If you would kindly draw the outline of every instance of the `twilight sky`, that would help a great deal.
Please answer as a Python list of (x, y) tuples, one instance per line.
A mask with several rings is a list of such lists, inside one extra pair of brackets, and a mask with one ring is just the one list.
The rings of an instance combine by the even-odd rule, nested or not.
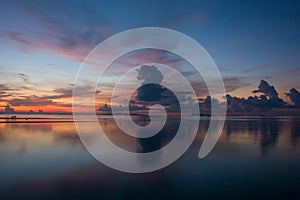
[[(72, 86), (77, 71), (84, 57), (100, 42), (112, 35), (133, 28), (150, 26), (170, 28), (181, 32), (191, 37), (200, 43), (208, 52), (219, 68), (223, 76), (227, 92), (234, 96), (245, 97), (251, 95), (251, 91), (256, 89), (261, 79), (265, 79), (279, 91), (279, 96), (287, 101), (284, 94), (294, 87), (299, 90), (300, 80), (300, 1), (235, 1), (231, 0), (223, 1), (161, 1), (139, 1), (2, 1), (0, 8), (0, 107), (0, 112), (8, 103), (17, 111), (39, 110), (50, 111), (71, 111)], [(170, 54), (153, 52), (143, 52), (139, 54), (124, 56), (109, 73), (119, 72), (124, 63), (133, 63), (145, 61), (149, 55), (168, 61), (174, 59)], [(192, 73), (184, 64), (177, 63), (177, 67), (181, 72)], [(82, 88), (83, 92), (92, 91), (92, 87), (88, 82)], [(100, 91), (99, 96), (105, 96), (105, 91)]]

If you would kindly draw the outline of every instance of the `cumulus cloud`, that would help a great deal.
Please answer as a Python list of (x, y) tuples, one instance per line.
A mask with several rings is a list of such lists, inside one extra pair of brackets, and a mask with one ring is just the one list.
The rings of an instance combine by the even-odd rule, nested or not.
[(270, 98), (278, 98), (278, 92), (276, 90), (274, 86), (270, 86), (265, 80), (261, 80), (261, 81), (258, 87), (258, 90), (253, 90), (253, 93), (259, 93), (259, 92), (264, 94)]
[(137, 90), (137, 94), (135, 97), (135, 103), (140, 104), (149, 104), (147, 105), (159, 104), (165, 107), (167, 111), (178, 112), (180, 111), (180, 106), (178, 101), (174, 93), (170, 90), (160, 85), (164, 77), (160, 71), (156, 66), (154, 66), (142, 65), (138, 71), (137, 80), (143, 80), (140, 87)]
[[(274, 86), (270, 86), (266, 81), (262, 80), (259, 85), (257, 90), (254, 90), (254, 93), (263, 93), (262, 95), (258, 96), (250, 96), (246, 98), (243, 98), (232, 96), (228, 94), (226, 95), (227, 103), (227, 112), (230, 113), (244, 113), (242, 112), (252, 113), (257, 112), (257, 113), (261, 112), (265, 112), (271, 110), (275, 108), (282, 108), (286, 106), (286, 102), (285, 102), (281, 99), (278, 97), (278, 93), (275, 88)], [(211, 98), (212, 97), (208, 96), (204, 99), (199, 99), (199, 103), (200, 109), (202, 113), (209, 113), (211, 109), (211, 101), (216, 101), (217, 105), (224, 106), (219, 102), (215, 99), (211, 99)], [(293, 96), (297, 93), (293, 90), (292, 94)]]
[(158, 101), (166, 96), (162, 95), (168, 90), (160, 85), (160, 84), (163, 79), (163, 77), (162, 73), (158, 70), (156, 66), (154, 66), (142, 65), (138, 71), (137, 80), (143, 80), (143, 81), (140, 88), (138, 88), (136, 98), (137, 101), (145, 101), (147, 102)]
[(291, 89), (290, 89), (289, 93), (286, 93), (286, 96), (290, 98), (290, 99), (293, 103), (293, 106), (296, 107), (300, 107), (300, 92), (294, 88), (293, 88)]
[(137, 70), (138, 72), (137, 80), (145, 80), (142, 83), (142, 85), (150, 83), (153, 83), (160, 84), (163, 79), (163, 77), (162, 73), (158, 70), (156, 66), (150, 66), (144, 65), (140, 67), (141, 68)]
[(258, 87), (258, 90), (254, 90), (253, 93), (263, 93), (267, 98), (268, 96), (268, 104), (273, 107), (283, 107), (285, 106), (285, 102), (281, 99), (278, 97), (278, 93), (275, 88), (275, 87), (268, 84), (265, 80), (261, 80), (261, 81)]
[[(164, 77), (160, 70), (156, 66), (152, 65), (142, 65), (137, 71), (136, 81), (142, 81), (140, 86), (131, 97), (129, 104), (129, 109), (130, 113), (136, 113), (140, 111), (145, 111), (149, 110), (149, 107), (155, 104), (159, 104), (165, 107), (166, 111), (178, 112), (180, 109), (179, 103), (175, 95), (172, 91), (167, 88), (160, 85)], [(104, 112), (109, 113), (111, 110), (110, 106), (106, 105), (100, 107), (98, 110)], [(123, 111), (127, 107), (119, 106), (113, 109), (119, 111)], [(183, 93), (180, 95), (185, 96), (190, 94)]]
[[(143, 105), (146, 108), (156, 103), (164, 106), (168, 112), (169, 111), (180, 112), (180, 106), (178, 100), (173, 92), (162, 86), (158, 83), (161, 83), (164, 77), (157, 67), (144, 65), (138, 71), (137, 80), (142, 80), (141, 87), (137, 90), (136, 94), (132, 96), (133, 100), (130, 103), (131, 108), (135, 105), (139, 106)], [(228, 111), (234, 113), (245, 112), (249, 113), (254, 112), (265, 112), (273, 109), (274, 108), (282, 108), (286, 107), (286, 102), (279, 98), (278, 93), (274, 86), (270, 85), (269, 83), (262, 79), (259, 85), (258, 84), (258, 89), (253, 91), (254, 94), (261, 93), (261, 95), (257, 96), (250, 96), (246, 98), (242, 98), (236, 97), (230, 95), (226, 95)], [(215, 105), (222, 106), (227, 106), (223, 103), (215, 99), (208, 96), (202, 99), (198, 99), (198, 102), (191, 101), (191, 97), (187, 96), (190, 94), (183, 93), (180, 99), (190, 103), (191, 104), (198, 103), (200, 109), (201, 113), (206, 114), (210, 114), (211, 106), (213, 100)], [(232, 85), (229, 87), (231, 91), (242, 87), (248, 86), (248, 84), (243, 81), (239, 78), (226, 78), (227, 85)], [(294, 97), (297, 93), (293, 90), (290, 94)], [(203, 91), (207, 90), (205, 84), (202, 84)], [(138, 106), (137, 109), (142, 109)], [(198, 91), (200, 82), (197, 86), (198, 86)], [(156, 82), (154, 84), (150, 82)]]
[(234, 97), (230, 95), (226, 95), (227, 101), (228, 112), (250, 112), (265, 111), (270, 110), (274, 108), (283, 108), (286, 104), (283, 100), (278, 97), (278, 93), (275, 88), (275, 87), (268, 84), (265, 80), (261, 80), (257, 90), (254, 90), (253, 93), (262, 93), (262, 95), (258, 96), (249, 96), (248, 98), (244, 98)]

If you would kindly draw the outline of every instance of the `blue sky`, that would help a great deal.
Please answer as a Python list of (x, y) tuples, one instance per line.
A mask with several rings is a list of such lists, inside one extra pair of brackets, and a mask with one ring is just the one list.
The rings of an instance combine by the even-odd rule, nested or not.
[[(22, 99), (34, 95), (38, 98), (48, 95), (60, 95), (61, 88), (69, 88), (73, 81), (82, 60), (94, 46), (108, 37), (125, 30), (139, 27), (150, 26), (170, 28), (181, 32), (195, 39), (206, 49), (216, 63), (224, 77), (226, 86), (230, 89), (230, 93), (237, 96), (246, 96), (251, 95), (251, 91), (256, 88), (262, 78), (268, 81), (278, 89), (281, 97), (292, 87), (299, 89), (300, 62), (300, 27), (300, 3), (296, 1), (202, 1), (140, 1), (5, 1), (1, 3), (0, 12), (0, 67), (2, 88), (6, 87), (5, 94), (11, 94), (10, 96), (2, 95), (0, 103), (4, 106), (15, 98)], [(65, 95), (65, 99), (56, 99), (55, 103), (69, 104)], [(24, 73), (27, 77), (27, 81), (20, 75)]]

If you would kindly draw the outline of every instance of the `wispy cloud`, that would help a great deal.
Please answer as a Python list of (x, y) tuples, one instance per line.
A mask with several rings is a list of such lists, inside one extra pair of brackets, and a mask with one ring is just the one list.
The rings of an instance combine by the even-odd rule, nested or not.
[(246, 73), (257, 71), (265, 69), (268, 69), (277, 67), (276, 65), (270, 64), (266, 64), (262, 65), (259, 65), (251, 67), (243, 71)]
[(22, 73), (19, 73), (20, 78), (27, 84), (29, 83), (29, 78), (26, 74)]
[[(232, 92), (239, 89), (250, 86), (251, 84), (247, 82), (247, 80), (243, 77), (224, 77), (223, 80), (225, 87), (225, 89), (227, 93)], [(203, 97), (209, 95), (209, 92), (204, 80), (199, 80), (201, 81), (192, 82), (192, 84), (191, 84), (194, 89), (196, 93), (199, 97)]]
[[(71, 101), (73, 88), (70, 85), (64, 88), (65, 87), (59, 88), (57, 88), (52, 91), (47, 95), (28, 95), (24, 94), (20, 95), (15, 94), (12, 92), (19, 90), (16, 88), (8, 87), (8, 86), (1, 84), (0, 85), (0, 101), (5, 102), (11, 105), (12, 106), (53, 106), (66, 107), (70, 107), (72, 106)], [(85, 85), (78, 88), (77, 96), (78, 95), (80, 95), (84, 100), (84, 97), (88, 94), (93, 93), (98, 94), (101, 92), (98, 90), (95, 91), (94, 87), (93, 87), (89, 85)]]
[(27, 30), (17, 31), (6, 30), (1, 32), (5, 34), (6, 38), (16, 42), (21, 50), (26, 51), (31, 51), (44, 50), (70, 57), (77, 60), (81, 60), (83, 56), (87, 54), (93, 47), (109, 35), (110, 29), (110, 25), (98, 11), (84, 4), (64, 2), (65, 1), (53, 2), (49, 2), (43, 1), (38, 3), (29, 1), (17, 1), (19, 2), (8, 3), (11, 8), (16, 10), (19, 12), (19, 16), (24, 16), (39, 25), (34, 29), (29, 26)]

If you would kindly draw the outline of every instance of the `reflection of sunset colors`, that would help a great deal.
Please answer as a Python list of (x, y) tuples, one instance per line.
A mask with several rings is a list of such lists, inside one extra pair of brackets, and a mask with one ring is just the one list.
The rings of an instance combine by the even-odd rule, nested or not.
[[(79, 140), (74, 123), (59, 123), (29, 124), (8, 124), (0, 123), (0, 147), (1, 157), (0, 174), (1, 178), (0, 193), (0, 199), (15, 199), (19, 197), (34, 195), (40, 199), (54, 199), (59, 195), (73, 196), (75, 191), (95, 197), (113, 197), (121, 192), (131, 194), (133, 190), (137, 193), (141, 191), (146, 194), (150, 190), (152, 197), (158, 186), (163, 189), (163, 194), (170, 196), (177, 190), (196, 196), (206, 194), (212, 196), (216, 195), (215, 190), (220, 190), (222, 195), (230, 195), (233, 188), (239, 187), (248, 191), (249, 187), (252, 188), (250, 196), (254, 198), (261, 194), (261, 182), (265, 183), (265, 187), (269, 187), (265, 194), (276, 199), (277, 193), (286, 193), (290, 195), (298, 195), (298, 190), (291, 190), (291, 187), (296, 188), (299, 183), (299, 173), (300, 133), (299, 118), (268, 118), (230, 117), (226, 123), (220, 140), (210, 157), (203, 162), (195, 158), (209, 123), (209, 118), (205, 118), (201, 121), (195, 143), (187, 154), (174, 165), (165, 170), (138, 176), (134, 176), (122, 173), (117, 173), (113, 170), (101, 165), (87, 153)], [(108, 134), (112, 141), (123, 147), (130, 147), (135, 143), (124, 137), (111, 118), (105, 118), (98, 121)], [(129, 149), (133, 151), (141, 149), (145, 150), (161, 143), (157, 142), (152, 145), (142, 141), (138, 141), (137, 149)], [(234, 180), (229, 186), (219, 179)], [(280, 180), (291, 181), (296, 185), (283, 184)], [(162, 146), (168, 139), (164, 137), (161, 141)], [(279, 187), (280, 191), (273, 191), (274, 186)], [(170, 123), (170, 128), (178, 122), (174, 121)], [(180, 184), (180, 188), (173, 188), (175, 184)], [(193, 189), (184, 190), (188, 187), (192, 187)], [(89, 128), (88, 122), (84, 127)]]
[[(256, 90), (260, 80), (266, 80), (270, 85), (274, 85), (278, 93), (278, 97), (287, 103), (285, 107), (273, 108), (281, 113), (292, 113), (297, 112), (291, 107), (299, 105), (299, 57), (300, 48), (299, 41), (299, 7), (298, 3), (276, 1), (271, 4), (264, 1), (255, 3), (217, 2), (207, 2), (205, 6), (198, 2), (167, 2), (162, 5), (160, 1), (144, 4), (132, 2), (133, 7), (122, 3), (121, 10), (113, 2), (91, 2), (87, 5), (83, 2), (75, 2), (71, 4), (62, 2), (42, 2), (36, 3), (28, 1), (10, 2), (2, 2), (0, 10), (1, 19), (0, 40), (1, 44), (0, 65), (1, 78), (0, 83), (0, 112), (16, 113), (70, 113), (72, 102), (71, 98), (73, 83), (76, 72), (87, 53), (100, 42), (112, 35), (130, 28), (144, 26), (159, 26), (174, 29), (182, 32), (192, 37), (206, 48), (218, 66), (223, 76), (227, 92), (233, 97), (245, 98), (256, 95), (261, 98), (259, 93), (253, 95), (251, 91)], [(130, 53), (117, 60), (107, 72), (108, 77), (104, 81), (107, 87), (102, 91), (97, 91), (97, 108), (101, 108), (106, 104), (110, 106), (110, 91), (114, 82), (114, 74), (121, 73), (127, 67), (153, 61), (168, 65), (179, 71), (192, 82), (202, 105), (207, 99), (207, 92), (204, 83), (187, 62), (167, 52), (150, 50)], [(87, 77), (82, 94), (93, 91)], [(137, 113), (144, 113), (143, 109), (137, 109)], [(144, 12), (145, 9), (151, 11), (154, 15)], [(234, 99), (240, 102), (243, 99)], [(129, 44), (136, 41), (128, 41)], [(136, 80), (136, 76), (131, 79)]]

